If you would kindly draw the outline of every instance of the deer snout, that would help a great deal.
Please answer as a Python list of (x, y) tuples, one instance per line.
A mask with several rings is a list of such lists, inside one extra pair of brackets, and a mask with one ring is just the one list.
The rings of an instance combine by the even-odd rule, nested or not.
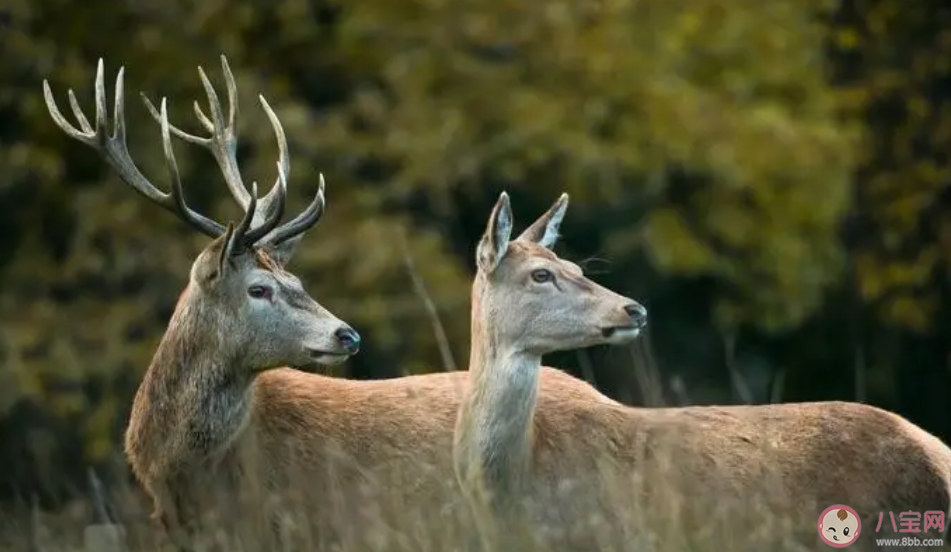
[(638, 329), (643, 329), (647, 324), (647, 309), (638, 303), (634, 302), (625, 306), (624, 310), (631, 320), (632, 326)]
[(620, 308), (612, 306), (609, 317), (613, 321), (612, 325), (601, 328), (601, 335), (606, 344), (621, 344), (629, 342), (638, 337), (647, 324), (647, 310), (639, 303), (626, 299)]
[(348, 326), (343, 326), (334, 331), (334, 336), (347, 353), (352, 355), (359, 351), (361, 340), (360, 335), (352, 328)]

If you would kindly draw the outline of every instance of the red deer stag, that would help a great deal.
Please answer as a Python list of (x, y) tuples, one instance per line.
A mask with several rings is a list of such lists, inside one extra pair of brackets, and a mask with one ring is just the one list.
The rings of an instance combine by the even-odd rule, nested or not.
[[(276, 133), (279, 147), (278, 180), (273, 190), (259, 200), (254, 184), (250, 195), (242, 182), (236, 158), (237, 93), (232, 73), (222, 55), (229, 105), (226, 115), (208, 78), (198, 69), (209, 101), (210, 117), (195, 103), (196, 115), (211, 137), (193, 136), (169, 124), (164, 99), (158, 110), (146, 99), (146, 105), (159, 122), (172, 185), (170, 194), (159, 191), (137, 168), (127, 152), (122, 68), (116, 77), (113, 130), (110, 135), (102, 60), (95, 80), (96, 112), (93, 126), (83, 114), (71, 90), (68, 99), (80, 129), (70, 124), (58, 110), (47, 82), (43, 81), (46, 103), (54, 121), (69, 136), (97, 150), (128, 185), (214, 239), (194, 261), (189, 280), (136, 395), (126, 437), (126, 453), (134, 473), (153, 501), (153, 517), (174, 534), (190, 536), (202, 527), (205, 515), (217, 515), (216, 523), (256, 516), (265, 523), (305, 516), (307, 534), (331, 542), (355, 524), (372, 496), (372, 482), (404, 504), (395, 512), (409, 515), (411, 505), (455, 487), (451, 458), (452, 433), (461, 394), (468, 379), (463, 371), (371, 381), (349, 381), (282, 367), (305, 369), (341, 361), (358, 351), (359, 334), (312, 300), (285, 267), (304, 232), (316, 223), (324, 209), (323, 178), (316, 198), (298, 217), (279, 227), (289, 166), (288, 150), (281, 124), (262, 96), (261, 103)], [(212, 151), (229, 189), (246, 213), (236, 228), (224, 226), (186, 207), (170, 139), (172, 135)], [(564, 402), (585, 400), (616, 404), (589, 385), (555, 369), (542, 369), (540, 410), (559, 409)]]
[(542, 354), (600, 344), (619, 344), (635, 339), (646, 324), (646, 311), (636, 303), (586, 279), (577, 265), (557, 257), (551, 250), (568, 204), (567, 194), (520, 236), (511, 241), (512, 215), (508, 198), (503, 192), (493, 211), (477, 251), (478, 270), (472, 290), (470, 384), (459, 411), (454, 442), (454, 466), (470, 504), (488, 514), (481, 519), (502, 523), (516, 514), (528, 516), (544, 533), (553, 528), (568, 531), (549, 544), (590, 550), (613, 531), (621, 535), (622, 549), (665, 550), (779, 550), (794, 537), (806, 540), (806, 549), (821, 548), (817, 527), (822, 511), (834, 505), (848, 505), (861, 517), (863, 534), (856, 536), (855, 549), (875, 549), (875, 528), (880, 513), (948, 511), (951, 476), (951, 451), (938, 439), (897, 415), (870, 406), (843, 402), (723, 407), (645, 408), (571, 400), (556, 409), (537, 409), (539, 365)]

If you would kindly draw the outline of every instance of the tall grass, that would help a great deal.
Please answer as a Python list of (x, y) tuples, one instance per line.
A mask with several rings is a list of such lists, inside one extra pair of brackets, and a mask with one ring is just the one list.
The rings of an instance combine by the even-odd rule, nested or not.
[[(562, 482), (547, 500), (514, 504), (501, 516), (490, 516), (488, 507), (466, 505), (453, 480), (444, 480), (444, 491), (428, 501), (408, 501), (404, 486), (419, 474), (396, 478), (400, 481), (369, 480), (363, 485), (335, 489), (315, 488), (306, 480), (294, 480), (295, 490), (280, 495), (260, 491), (261, 484), (242, 485), (242, 493), (222, 493), (211, 499), (218, 506), (200, 512), (201, 531), (187, 537), (194, 552), (376, 551), (421, 552), (500, 550), (504, 551), (595, 550), (608, 552), (665, 550), (758, 551), (804, 551), (824, 548), (815, 539), (814, 520), (802, 517), (783, 503), (778, 486), (750, 500), (691, 496), (672, 483), (669, 493), (656, 482), (634, 481), (606, 467), (598, 478), (583, 475), (576, 481)], [(71, 505), (54, 514), (43, 513), (26, 502), (0, 514), (0, 550), (12, 552), (63, 552), (84, 550), (83, 536), (87, 527), (102, 521), (92, 500)], [(148, 502), (133, 485), (111, 487), (105, 497), (125, 531), (125, 551), (176, 551), (171, 537), (148, 520)], [(315, 495), (325, 497), (327, 507), (318, 513), (304, 508)], [(727, 527), (748, 526), (743, 533), (723, 531)], [(595, 479), (601, 479), (600, 491), (592, 492)], [(312, 521), (317, 513), (325, 520), (320, 526)]]

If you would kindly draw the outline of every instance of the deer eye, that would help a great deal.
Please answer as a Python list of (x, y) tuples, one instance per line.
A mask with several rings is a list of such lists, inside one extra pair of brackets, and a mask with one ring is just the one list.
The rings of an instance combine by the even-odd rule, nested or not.
[(259, 299), (264, 298), (270, 299), (273, 293), (271, 288), (267, 286), (261, 285), (253, 285), (248, 288), (248, 294), (250, 297)]
[(531, 276), (532, 280), (538, 283), (546, 283), (554, 280), (555, 278), (554, 274), (550, 270), (546, 269), (537, 269), (531, 272)]

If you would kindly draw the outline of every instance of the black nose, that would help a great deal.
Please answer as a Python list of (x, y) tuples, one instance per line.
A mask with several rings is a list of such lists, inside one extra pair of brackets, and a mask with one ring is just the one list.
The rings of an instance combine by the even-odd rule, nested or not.
[(647, 310), (641, 305), (637, 303), (631, 303), (624, 307), (625, 312), (630, 316), (635, 327), (642, 328), (647, 325)]
[(348, 326), (344, 326), (335, 331), (334, 335), (336, 338), (348, 353), (353, 354), (359, 351), (361, 339), (359, 334), (353, 329)]

